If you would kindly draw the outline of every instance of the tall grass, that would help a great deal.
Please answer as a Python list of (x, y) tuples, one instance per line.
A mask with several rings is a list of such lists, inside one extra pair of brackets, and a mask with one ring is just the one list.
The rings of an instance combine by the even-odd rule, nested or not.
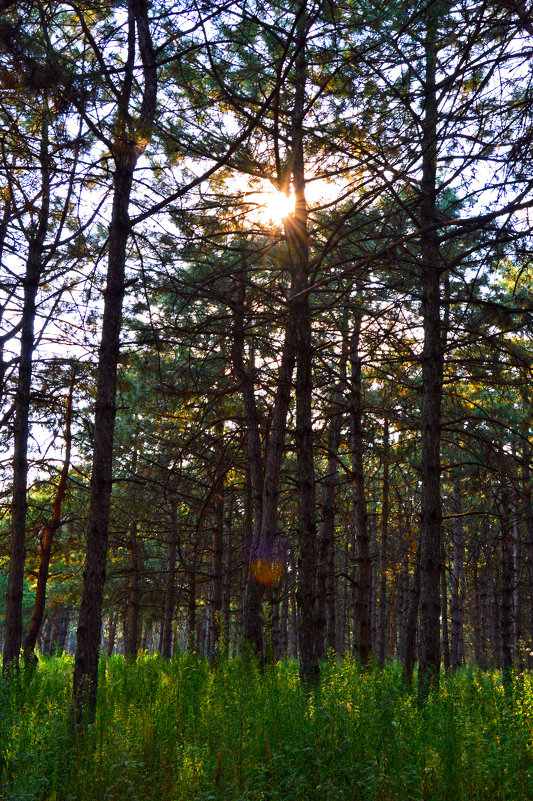
[(127, 801), (214, 801), (354, 801), (363, 800), (434, 801), (509, 801), (533, 798), (533, 676), (517, 676), (511, 693), (504, 694), (500, 676), (466, 669), (444, 679), (441, 691), (420, 707), (414, 694), (403, 685), (399, 666), (390, 664), (384, 671), (361, 671), (353, 661), (323, 665), (321, 688), (308, 694), (301, 686), (296, 663), (284, 662), (262, 672), (241, 660), (222, 661), (215, 669), (192, 655), (183, 655), (169, 662), (153, 656), (142, 656), (133, 664), (118, 656), (101, 662), (97, 722), (81, 733), (73, 728), (70, 704), (72, 663), (65, 657), (42, 662), (32, 676), (22, 676), (18, 686), (3, 687), (0, 697), (0, 770), (5, 801)]

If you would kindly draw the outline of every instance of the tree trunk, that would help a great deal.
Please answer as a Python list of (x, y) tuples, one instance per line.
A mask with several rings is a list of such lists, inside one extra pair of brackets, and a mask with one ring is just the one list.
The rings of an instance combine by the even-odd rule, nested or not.
[(231, 647), (232, 634), (231, 619), (232, 574), (233, 566), (233, 533), (232, 528), (233, 524), (235, 493), (232, 492), (229, 498), (229, 502), (225, 503), (225, 516), (224, 569), (222, 615), (223, 635), (227, 651), (229, 657), (233, 651)]
[(60, 655), (64, 652), (69, 620), (68, 610), (63, 607), (60, 607), (55, 610), (51, 634), (51, 649), (52, 653)]
[(440, 485), (441, 468), (440, 453), (441, 409), (443, 370), (443, 347), (440, 314), (441, 309), (439, 252), (436, 228), (436, 212), (437, 130), (438, 108), (436, 84), (437, 28), (440, 11), (439, 4), (431, 3), (428, 7), (425, 46), (425, 59), (426, 63), (422, 152), (421, 209), (422, 302), (424, 342), (422, 357), (422, 411), (421, 415), (422, 447), (421, 476), (422, 485), (421, 502), (420, 625), (419, 680), (418, 686), (420, 698), (425, 698), (431, 686), (438, 687), (440, 662), (440, 598), (439, 585), (441, 566), (441, 537), (442, 519)]
[(325, 636), (327, 630), (327, 648), (335, 651), (335, 604), (334, 581), (335, 513), (335, 496), (337, 481), (338, 452), (340, 444), (343, 419), (343, 393), (346, 377), (346, 365), (348, 353), (348, 339), (343, 333), (343, 345), (339, 369), (339, 379), (335, 388), (329, 411), (329, 424), (327, 446), (328, 461), (323, 484), (322, 521), (320, 532), (317, 571), (316, 610), (316, 634), (317, 658), (321, 660), (324, 656)]
[(33, 614), (27, 629), (24, 641), (24, 659), (26, 663), (30, 662), (35, 648), (43, 618), (46, 601), (46, 588), (48, 577), (51, 552), (54, 536), (61, 524), (61, 508), (65, 494), (70, 466), (71, 446), (72, 439), (71, 432), (72, 406), (72, 399), (75, 382), (75, 370), (73, 372), (66, 401), (65, 426), (65, 455), (53, 504), (51, 519), (45, 525), (41, 531), (39, 537), (40, 558), (38, 571)]
[(212, 661), (219, 646), (221, 634), (224, 576), (224, 486), (225, 477), (223, 466), (224, 450), (222, 421), (215, 427), (215, 433), (217, 440), (217, 448), (214, 492), (213, 497), (214, 502), (213, 549), (213, 574), (212, 597), (213, 627), (212, 650), (208, 657)]
[(383, 434), (383, 468), (382, 491), (381, 520), (381, 544), (379, 607), (378, 640), (377, 658), (379, 666), (383, 667), (385, 662), (386, 644), (386, 618), (387, 596), (387, 552), (389, 505), (389, 421), (385, 416)]
[(512, 618), (512, 646), (513, 662), (518, 665), (522, 662), (520, 651), (521, 627), (520, 580), (521, 550), (519, 515), (519, 503), (516, 495), (514, 492), (513, 506), (512, 529), (513, 571), (512, 585), (513, 589)]
[(526, 534), (527, 556), (527, 571), (529, 590), (529, 629), (526, 635), (529, 639), (529, 648), (528, 667), (533, 670), (533, 507), (530, 465), (531, 461), (531, 451), (529, 443), (530, 428), (529, 424), (530, 414), (530, 391), (527, 383), (524, 388), (524, 403), (525, 419), (523, 437), (521, 479), (522, 477), (522, 493), (524, 509), (524, 521)]
[[(89, 722), (94, 721), (96, 709), (99, 649), (103, 592), (105, 580), (113, 468), (112, 460), (116, 408), (115, 396), (125, 282), (125, 268), (128, 238), (130, 233), (129, 206), (134, 171), (138, 160), (148, 141), (156, 108), (157, 74), (149, 26), (146, 0), (129, 0), (129, 54), (124, 73), (123, 92), (116, 128), (119, 132), (113, 144), (114, 172), (112, 213), (108, 239), (108, 264), (98, 368), (91, 481), (85, 560), (75, 659), (73, 689), (77, 718), (80, 722), (84, 714)], [(134, 74), (135, 26), (143, 69), (144, 88), (136, 134), (131, 131), (132, 125), (128, 110), (129, 94)]]
[(501, 636), (502, 670), (504, 686), (508, 688), (511, 682), (511, 670), (513, 662), (512, 647), (512, 616), (513, 594), (513, 549), (511, 513), (507, 472), (504, 463), (505, 456), (502, 456), (501, 483), (501, 512), (500, 517), (502, 561), (501, 612)]
[[(236, 298), (234, 306), (234, 333), (232, 351), (232, 360), (234, 372), (241, 385), (245, 409), (247, 430), (247, 450), (254, 518), (253, 536), (248, 557), (250, 568), (258, 561), (272, 563), (276, 557), (278, 500), (279, 496), (279, 479), (284, 451), (287, 419), (296, 353), (297, 332), (292, 313), (287, 316), (284, 341), (278, 375), (271, 430), (264, 459), (264, 470), (261, 458), (261, 442), (258, 415), (254, 391), (253, 380), (244, 367), (244, 283), (236, 287)], [(249, 569), (247, 573), (243, 602), (242, 623), (243, 640), (254, 653), (261, 656), (263, 651), (263, 642), (261, 616), (261, 601), (263, 594), (263, 586)]]
[(119, 614), (117, 610), (113, 613), (109, 615), (109, 627), (106, 651), (108, 657), (112, 656), (115, 644), (117, 626)]
[(479, 569), (479, 548), (477, 547), (473, 555), (472, 576), (472, 581), (474, 596), (474, 617), (473, 621), (474, 635), (474, 658), (477, 665), (484, 667), (484, 621), (482, 611), (482, 606), (480, 582)]
[(419, 611), (421, 587), (421, 573), (420, 550), (418, 549), (416, 554), (412, 588), (406, 625), (405, 640), (404, 666), (403, 673), (405, 682), (410, 686), (413, 678), (416, 652), (417, 624)]
[(5, 679), (10, 673), (18, 671), (20, 651), (23, 631), (22, 606), (26, 549), (26, 533), (29, 415), (35, 338), (34, 332), (36, 309), (36, 298), (43, 267), (44, 243), (49, 224), (50, 206), (50, 165), (48, 129), (46, 113), (42, 125), (40, 151), (41, 201), (35, 235), (29, 243), (24, 280), (24, 294), (21, 325), (21, 338), (18, 376), (14, 406), (15, 412), (13, 434), (13, 490), (11, 510), (11, 531), (5, 621), (5, 634), (3, 656), (3, 674)]
[(312, 364), (313, 359), (310, 302), (308, 290), (309, 280), (309, 252), (307, 222), (307, 204), (305, 194), (304, 140), (305, 91), (307, 74), (306, 42), (309, 22), (303, 5), (296, 27), (296, 45), (294, 79), (294, 104), (292, 113), (291, 143), (292, 174), (295, 199), (295, 213), (284, 219), (291, 271), (294, 281), (295, 294), (291, 299), (291, 313), (295, 321), (297, 334), (296, 379), (296, 428), (294, 434), (298, 467), (299, 515), (299, 543), (300, 553), (298, 579), (300, 674), (303, 681), (310, 684), (318, 683), (319, 671), (316, 643), (316, 604), (317, 536), (312, 411), (312, 393), (313, 387)]
[(485, 576), (485, 588), (486, 614), (489, 644), (490, 658), (490, 666), (500, 668), (500, 650), (498, 616), (497, 595), (494, 573), (492, 546), (488, 540), (489, 532), (489, 524), (485, 522), (483, 527), (486, 536), (482, 539), (486, 543), (484, 548), (486, 565)]
[(464, 554), (465, 547), (464, 538), (464, 530), (462, 520), (462, 499), (460, 483), (457, 476), (454, 482), (454, 508), (453, 541), (453, 565), (451, 602), (450, 606), (451, 616), (451, 639), (450, 662), (453, 671), (462, 665), (464, 660), (464, 597), (465, 593)]
[(127, 611), (125, 623), (124, 642), (124, 654), (132, 660), (136, 659), (138, 648), (140, 597), (140, 580), (139, 557), (138, 528), (135, 511), (134, 516), (130, 523), (128, 542), (129, 570), (128, 601)]
[(441, 551), (441, 599), (442, 643), (442, 652), (444, 668), (446, 672), (450, 669), (450, 646), (448, 622), (448, 610), (447, 587), (447, 569), (444, 543), (443, 541)]
[(162, 624), (161, 653), (164, 658), (170, 659), (172, 655), (172, 625), (174, 614), (176, 591), (175, 585), (176, 569), (176, 555), (179, 536), (178, 532), (177, 513), (176, 503), (172, 503), (170, 511), (170, 535), (167, 547), (167, 559), (165, 589), (164, 606)]
[(188, 650), (191, 652), (195, 651), (197, 647), (196, 626), (196, 573), (193, 568), (189, 573), (188, 599), (187, 612), (187, 623), (188, 645)]
[(351, 460), (354, 504), (354, 525), (358, 567), (355, 606), (355, 645), (360, 662), (364, 667), (369, 663), (371, 648), (371, 624), (370, 609), (371, 567), (369, 543), (368, 518), (364, 481), (363, 460), (362, 412), (361, 361), (359, 354), (359, 341), (362, 318), (361, 312), (357, 310), (350, 345), (350, 363), (351, 369), (350, 384), (351, 452)]
[(289, 613), (289, 592), (287, 578), (287, 572), (282, 579), (281, 598), (280, 627), (279, 648), (280, 657), (286, 657), (288, 652)]

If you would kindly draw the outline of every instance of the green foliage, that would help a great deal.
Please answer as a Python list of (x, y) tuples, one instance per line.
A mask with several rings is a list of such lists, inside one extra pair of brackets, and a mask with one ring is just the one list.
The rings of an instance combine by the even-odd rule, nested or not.
[(117, 656), (101, 663), (99, 704), (96, 725), (74, 736), (70, 719), (71, 660), (65, 657), (42, 662), (34, 675), (2, 693), (2, 751), (0, 755), (5, 800), (60, 801), (94, 799), (184, 799), (316, 801), (323, 799), (433, 799), (525, 801), (533, 792), (532, 764), (533, 676), (518, 676), (511, 697), (505, 697), (499, 675), (465, 670), (443, 680), (440, 696), (431, 696), (423, 709), (402, 682), (400, 666), (390, 664), (384, 671), (362, 672), (352, 661), (324, 665), (322, 685), (316, 693), (306, 694), (299, 681), (297, 663), (282, 662), (263, 673), (241, 660), (222, 660), (214, 670), (196, 656), (182, 655), (169, 662), (148, 655), (133, 664)]

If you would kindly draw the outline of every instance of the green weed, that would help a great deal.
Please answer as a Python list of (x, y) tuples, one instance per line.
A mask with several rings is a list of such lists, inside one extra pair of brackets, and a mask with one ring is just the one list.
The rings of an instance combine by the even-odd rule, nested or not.
[(80, 733), (72, 726), (71, 693), (72, 660), (64, 657), (41, 661), (34, 673), (22, 676), (17, 685), (0, 689), (0, 773), (5, 801), (136, 801), (330, 801), (388, 801), (518, 801), (533, 798), (533, 677), (529, 673), (515, 678), (512, 693), (505, 695), (499, 674), (465, 669), (443, 679), (440, 693), (431, 695), (422, 707), (413, 692), (403, 684), (400, 666), (392, 664), (381, 670), (362, 671), (353, 660), (323, 664), (321, 686), (308, 692), (300, 684), (296, 662), (282, 662), (262, 672), (248, 660), (222, 660), (213, 668), (196, 656), (184, 654), (168, 662), (156, 656), (141, 655), (134, 664), (119, 657), (101, 660), (97, 722)]

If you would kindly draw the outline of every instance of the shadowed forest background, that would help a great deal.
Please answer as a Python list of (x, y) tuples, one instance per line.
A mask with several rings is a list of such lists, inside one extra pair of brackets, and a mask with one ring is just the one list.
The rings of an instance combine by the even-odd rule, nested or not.
[[(98, 694), (116, 666), (99, 668), (100, 654), (122, 654), (153, 671), (146, 653), (210, 663), (252, 652), (261, 664), (297, 658), (303, 690), (318, 686), (326, 657), (355, 657), (354, 671), (397, 661), (409, 687), (416, 667), (422, 700), (438, 689), (442, 668), (501, 669), (509, 701), (533, 660), (532, 325), (531, 207), (533, 19), (523, 2), (171, 2), (164, 0), (0, 1), (0, 632), (3, 645), (4, 693), (18, 693), (13, 686), (23, 660), (29, 677), (38, 653), (75, 656), (73, 695), (78, 718), (95, 719)], [(505, 770), (523, 777), (528, 752)], [(217, 789), (225, 757), (211, 753)]]

